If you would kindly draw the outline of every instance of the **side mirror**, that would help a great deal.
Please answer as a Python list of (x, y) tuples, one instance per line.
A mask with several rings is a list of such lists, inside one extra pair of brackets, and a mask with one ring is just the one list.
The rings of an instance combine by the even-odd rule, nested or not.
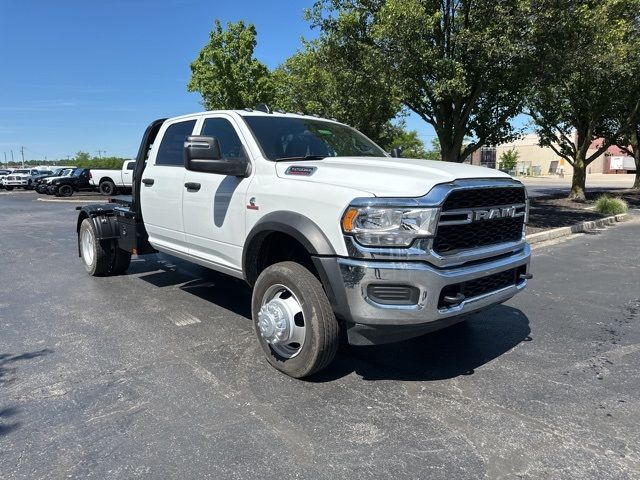
[(393, 148), (390, 153), (391, 157), (397, 158), (401, 158), (402, 156), (402, 148)]
[(184, 165), (187, 170), (200, 172), (243, 177), (247, 176), (249, 161), (245, 158), (236, 158), (232, 159), (222, 158), (220, 147), (218, 141), (215, 137), (201, 136), (188, 136), (185, 141), (184, 146)]

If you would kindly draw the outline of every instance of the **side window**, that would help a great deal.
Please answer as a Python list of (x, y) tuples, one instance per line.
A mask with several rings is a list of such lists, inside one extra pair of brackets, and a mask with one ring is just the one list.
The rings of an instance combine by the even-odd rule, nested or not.
[(233, 126), (227, 119), (221, 118), (210, 118), (205, 120), (202, 130), (201, 135), (206, 136), (211, 136), (217, 138), (220, 148), (222, 157), (230, 159), (238, 159), (246, 157), (242, 143)]
[(130, 162), (127, 166), (127, 170), (134, 170), (135, 164), (135, 162)]
[(183, 159), (184, 145), (187, 136), (191, 135), (196, 122), (196, 119), (183, 122), (175, 123), (168, 127), (163, 136), (158, 151), (156, 159), (156, 165), (182, 166), (184, 161)]

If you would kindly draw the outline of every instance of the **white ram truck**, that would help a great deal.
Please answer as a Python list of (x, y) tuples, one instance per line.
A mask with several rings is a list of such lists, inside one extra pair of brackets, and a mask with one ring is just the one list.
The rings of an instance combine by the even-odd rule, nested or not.
[(133, 173), (136, 160), (124, 161), (121, 170), (103, 169), (90, 169), (92, 177), (90, 182), (93, 186), (97, 187), (101, 194), (106, 195), (114, 195), (118, 189), (132, 189)]
[(31, 189), (33, 187), (34, 183), (41, 174), (40, 170), (27, 168), (29, 169), (16, 169), (4, 178), (3, 184), (5, 189), (9, 191), (13, 190), (15, 188)]
[(305, 377), (327, 366), (334, 358), (342, 331), (352, 345), (367, 345), (396, 341), (440, 329), (465, 319), (466, 315), (506, 301), (527, 286), (531, 250), (523, 235), (529, 206), (524, 186), (501, 171), (468, 165), (391, 157), (358, 131), (335, 121), (302, 115), (247, 110), (205, 112), (152, 122), (144, 134), (135, 167), (132, 201), (78, 207), (78, 252), (89, 275), (118, 275), (126, 272), (132, 255), (162, 252), (245, 280), (253, 289), (251, 310), (256, 336), (270, 365), (293, 377)]

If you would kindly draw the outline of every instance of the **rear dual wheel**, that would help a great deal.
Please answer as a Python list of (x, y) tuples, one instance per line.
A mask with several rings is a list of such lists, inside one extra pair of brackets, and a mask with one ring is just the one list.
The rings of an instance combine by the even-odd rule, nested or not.
[(81, 224), (78, 238), (80, 249), (80, 254), (86, 270), (90, 275), (95, 276), (116, 275), (123, 274), (129, 267), (132, 254), (119, 248), (115, 240), (99, 240), (93, 223), (91, 219), (85, 218)]

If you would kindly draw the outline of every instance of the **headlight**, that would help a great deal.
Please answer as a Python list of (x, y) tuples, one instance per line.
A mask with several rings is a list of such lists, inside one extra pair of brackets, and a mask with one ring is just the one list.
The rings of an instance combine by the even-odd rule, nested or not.
[(353, 235), (357, 242), (365, 246), (376, 247), (403, 247), (410, 246), (416, 238), (421, 238), (433, 236), (436, 230), (439, 210), (435, 208), (420, 208), (382, 207), (370, 206), (368, 207), (349, 207), (342, 218), (342, 229), (345, 234)]

